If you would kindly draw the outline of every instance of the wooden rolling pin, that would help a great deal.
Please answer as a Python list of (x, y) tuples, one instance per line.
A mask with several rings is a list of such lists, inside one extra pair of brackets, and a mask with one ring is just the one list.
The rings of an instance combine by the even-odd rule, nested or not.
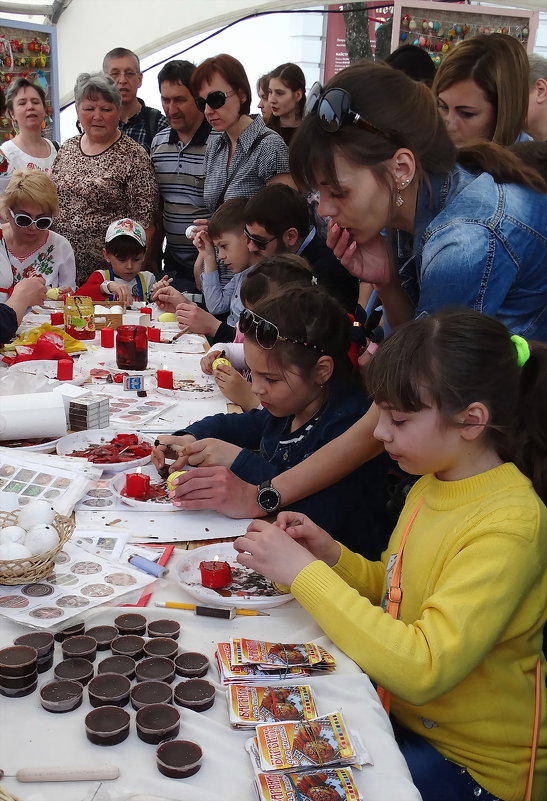
[(27, 768), (23, 768), (17, 771), (15, 775), (18, 782), (64, 782), (87, 781), (96, 781), (111, 780), (119, 777), (120, 772), (118, 767), (110, 764), (105, 764), (97, 766), (79, 766), (67, 768), (56, 766), (50, 766)]

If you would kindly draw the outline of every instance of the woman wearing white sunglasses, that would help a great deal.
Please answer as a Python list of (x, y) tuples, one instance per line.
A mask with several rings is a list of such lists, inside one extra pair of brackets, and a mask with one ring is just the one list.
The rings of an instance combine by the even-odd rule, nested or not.
[(43, 277), (47, 287), (57, 287), (61, 293), (69, 292), (76, 286), (74, 253), (71, 245), (66, 238), (51, 230), (52, 223), (59, 210), (58, 196), (53, 182), (44, 172), (37, 170), (17, 170), (13, 174), (5, 191), (0, 197), (0, 212), (5, 222), (2, 227), (3, 240), (0, 244), (0, 255), (3, 262), (9, 262), (13, 279), (16, 281), (36, 275)]

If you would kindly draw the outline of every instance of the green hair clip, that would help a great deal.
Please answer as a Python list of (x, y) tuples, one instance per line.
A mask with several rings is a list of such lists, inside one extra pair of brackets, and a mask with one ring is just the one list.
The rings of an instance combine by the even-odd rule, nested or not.
[(517, 363), (519, 367), (523, 367), (530, 357), (530, 348), (528, 342), (522, 337), (518, 335), (512, 335), (510, 338), (514, 345), (516, 350), (517, 356)]

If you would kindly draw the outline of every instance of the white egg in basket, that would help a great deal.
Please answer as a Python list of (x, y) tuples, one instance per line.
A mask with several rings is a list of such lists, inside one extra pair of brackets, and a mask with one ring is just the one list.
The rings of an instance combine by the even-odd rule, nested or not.
[(28, 503), (19, 511), (18, 518), (18, 524), (27, 531), (34, 526), (39, 525), (48, 525), (54, 521), (56, 513), (51, 504), (44, 500), (37, 499)]
[(39, 524), (31, 528), (26, 535), (23, 543), (30, 551), (32, 555), (37, 555), (42, 554), (56, 547), (59, 543), (59, 537), (56, 529), (52, 526)]

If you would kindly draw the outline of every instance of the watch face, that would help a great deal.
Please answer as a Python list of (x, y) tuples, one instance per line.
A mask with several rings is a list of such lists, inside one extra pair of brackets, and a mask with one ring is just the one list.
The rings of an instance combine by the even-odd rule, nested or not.
[(265, 512), (273, 512), (278, 509), (280, 500), (280, 495), (274, 488), (263, 488), (258, 495), (258, 504)]

